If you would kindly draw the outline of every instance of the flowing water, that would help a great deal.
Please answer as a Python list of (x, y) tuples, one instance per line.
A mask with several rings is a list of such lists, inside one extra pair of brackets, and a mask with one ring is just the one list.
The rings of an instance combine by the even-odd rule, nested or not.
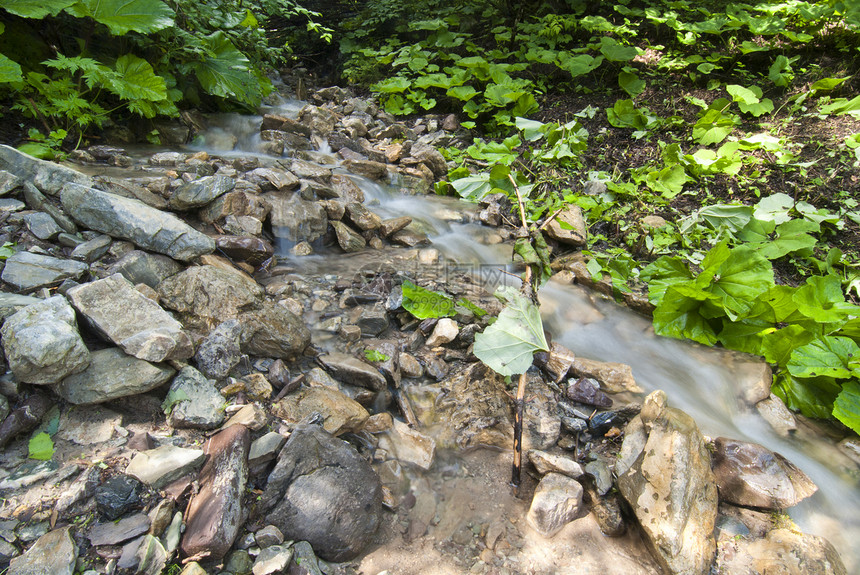
[[(655, 336), (649, 320), (577, 286), (551, 282), (539, 293), (545, 326), (555, 340), (583, 357), (631, 365), (636, 382), (647, 392), (664, 389), (671, 405), (689, 413), (708, 437), (724, 436), (756, 442), (782, 454), (810, 476), (820, 489), (815, 495), (788, 511), (803, 531), (823, 536), (832, 542), (842, 555), (849, 572), (860, 570), (860, 513), (860, 477), (858, 466), (837, 449), (832, 440), (803, 424), (793, 436), (787, 438), (775, 433), (756, 411), (746, 407), (737, 397), (755, 372), (756, 358), (728, 351)], [(475, 206), (447, 198), (402, 195), (394, 188), (351, 175), (364, 191), (370, 208), (384, 218), (407, 215), (413, 217), (445, 259), (482, 275), (491, 290), (506, 277), (499, 272), (510, 260), (510, 247), (506, 247), (493, 229), (474, 222)], [(260, 117), (225, 116), (196, 143), (195, 149), (204, 149), (218, 155), (258, 153)], [(295, 259), (282, 255), (301, 274), (346, 273), (381, 261), (379, 252), (368, 251), (348, 256), (332, 253)], [(302, 103), (290, 101), (266, 111), (295, 116)], [(210, 143), (235, 141), (232, 149), (228, 150)], [(328, 167), (336, 167), (339, 162), (332, 156)]]

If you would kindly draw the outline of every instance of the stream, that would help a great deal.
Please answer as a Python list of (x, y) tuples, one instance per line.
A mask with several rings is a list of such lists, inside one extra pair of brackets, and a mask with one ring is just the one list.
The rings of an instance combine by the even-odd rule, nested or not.
[[(691, 414), (707, 437), (723, 436), (759, 443), (789, 459), (817, 484), (819, 491), (787, 512), (803, 531), (825, 537), (838, 549), (849, 572), (860, 570), (860, 514), (860, 492), (857, 465), (841, 452), (829, 438), (803, 422), (790, 438), (778, 435), (754, 409), (748, 408), (737, 397), (754, 373), (757, 358), (733, 352), (656, 336), (648, 319), (579, 286), (552, 281), (539, 293), (545, 327), (555, 340), (583, 357), (631, 365), (637, 383), (648, 393), (659, 388), (666, 392), (670, 404)], [(394, 186), (385, 186), (350, 174), (365, 193), (367, 207), (384, 218), (410, 215), (430, 238), (442, 261), (455, 264), (458, 271), (469, 270), (481, 276), (490, 292), (502, 281), (512, 281), (499, 271), (510, 261), (510, 252), (494, 229), (476, 222), (475, 206), (452, 198), (401, 195)], [(188, 148), (222, 156), (259, 154), (260, 117), (228, 115), (212, 118), (212, 127)], [(299, 258), (290, 255), (285, 245), (279, 245), (279, 262), (299, 275), (350, 274), (381, 262), (389, 253), (369, 249), (350, 255), (315, 248), (316, 255)], [(288, 101), (262, 112), (294, 117), (304, 102)], [(339, 173), (347, 174), (330, 150), (322, 150), (313, 157)]]

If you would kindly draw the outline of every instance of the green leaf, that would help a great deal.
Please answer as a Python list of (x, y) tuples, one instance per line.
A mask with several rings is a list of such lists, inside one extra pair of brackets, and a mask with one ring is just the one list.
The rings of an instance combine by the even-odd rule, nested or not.
[(55, 16), (63, 10), (79, 0), (42, 0), (38, 1), (28, 0), (3, 0), (0, 6), (7, 11), (23, 18), (42, 19), (49, 15)]
[(773, 240), (750, 244), (750, 247), (757, 250), (759, 254), (770, 260), (777, 259), (786, 255), (799, 252), (809, 255), (817, 242), (816, 238), (810, 235), (809, 232), (819, 232), (819, 224), (806, 220), (791, 220), (776, 227), (777, 237)]
[(794, 350), (787, 364), (787, 369), (792, 376), (799, 378), (812, 378), (821, 376), (839, 378), (848, 378), (854, 375), (860, 375), (860, 346), (850, 338), (837, 336), (824, 336)]
[(842, 390), (835, 400), (832, 414), (837, 419), (860, 435), (860, 384), (855, 380), (851, 380), (843, 384)]
[(158, 101), (167, 99), (167, 90), (164, 78), (156, 75), (148, 62), (131, 54), (127, 54), (118, 58), (115, 67), (117, 78), (108, 83), (109, 90), (121, 98), (127, 100), (138, 99), (152, 101)]
[(814, 91), (830, 91), (841, 85), (844, 82), (849, 79), (849, 77), (841, 78), (831, 78), (824, 78), (817, 81), (812, 85), (810, 89)]
[(731, 84), (726, 86), (726, 90), (733, 98), (737, 102), (747, 104), (754, 104), (759, 102), (763, 92), (757, 87), (753, 86), (752, 89), (743, 87), (739, 85)]
[(387, 79), (371, 86), (370, 89), (376, 92), (387, 93), (400, 93), (405, 91), (410, 87), (411, 83), (409, 79), (399, 76), (395, 76), (395, 77)]
[(709, 109), (704, 114), (696, 123), (693, 127), (693, 138), (702, 145), (708, 145), (722, 142), (732, 131), (737, 123), (739, 123), (737, 116), (730, 114), (726, 114), (718, 109)]
[(373, 349), (365, 349), (364, 354), (366, 359), (371, 362), (384, 362), (390, 359), (389, 356), (377, 350)]
[(672, 285), (691, 280), (693, 276), (685, 262), (681, 258), (670, 256), (662, 256), (640, 271), (640, 279), (648, 283), (649, 301), (656, 306), (660, 304), (667, 289)]
[(635, 47), (623, 45), (616, 40), (609, 37), (605, 36), (600, 39), (601, 44), (600, 51), (608, 60), (616, 62), (622, 62), (631, 60), (636, 56), (637, 52)]
[(799, 287), (792, 298), (800, 313), (821, 323), (843, 323), (848, 320), (850, 315), (860, 316), (860, 308), (845, 301), (840, 278), (832, 275), (825, 276), (810, 276), (803, 285)]
[(786, 222), (791, 219), (789, 212), (794, 206), (795, 202), (791, 196), (783, 193), (777, 193), (761, 199), (755, 207), (753, 215), (756, 219), (763, 220), (773, 220), (777, 225)]
[(487, 311), (469, 300), (465, 298), (461, 298), (456, 302), (457, 306), (461, 306), (473, 314), (475, 317), (480, 318), (487, 315)]
[(672, 199), (683, 191), (683, 186), (692, 179), (687, 174), (683, 166), (677, 165), (666, 167), (658, 171), (654, 171), (647, 174), (645, 181), (646, 185), (654, 191), (661, 194), (665, 199)]
[(402, 290), (403, 296), (402, 307), (418, 319), (449, 317), (455, 315), (455, 305), (453, 300), (446, 295), (423, 288), (414, 284), (410, 281), (404, 280), (402, 284)]
[(262, 99), (263, 86), (258, 78), (252, 73), (250, 60), (237, 49), (223, 32), (218, 31), (205, 38), (209, 54), (201, 62), (195, 63), (194, 68), (197, 78), (208, 93), (225, 98), (234, 98), (238, 101), (252, 105), (258, 105)]
[(28, 445), (29, 453), (28, 457), (32, 459), (48, 461), (53, 457), (54, 451), (54, 445), (49, 433), (42, 432), (33, 436), (30, 440)]
[(729, 319), (734, 320), (750, 310), (757, 297), (774, 285), (773, 269), (769, 261), (751, 248), (742, 246), (730, 250), (724, 242), (709, 251), (702, 263), (703, 272), (696, 280), (697, 286), (718, 296)]
[(143, 33), (155, 32), (173, 26), (174, 11), (160, 0), (80, 0), (68, 8), (68, 12), (78, 17), (89, 17), (107, 26), (111, 33), (115, 35), (123, 35), (131, 31)]
[(803, 327), (799, 325), (789, 325), (774, 332), (764, 335), (762, 343), (762, 354), (769, 363), (773, 363), (779, 365), (786, 365), (795, 349), (809, 343), (815, 338), (814, 334)]
[(473, 86), (457, 86), (448, 89), (446, 93), (447, 96), (455, 98), (462, 101), (468, 101), (479, 93)]
[(659, 335), (677, 338), (688, 338), (706, 345), (714, 345), (717, 341), (717, 337), (709, 319), (702, 314), (705, 302), (717, 302), (719, 298), (715, 295), (699, 289), (689, 283), (671, 285), (666, 289), (660, 305), (654, 310), (653, 319), (655, 332)]
[(607, 110), (607, 117), (610, 124), (615, 127), (622, 128), (633, 128), (638, 130), (642, 130), (646, 128), (648, 124), (648, 118), (644, 115), (642, 111), (636, 108), (632, 100), (617, 100), (613, 107)]
[(473, 176), (464, 177), (453, 181), (451, 184), (455, 191), (464, 199), (475, 203), (485, 196), (491, 193), (492, 187), (489, 181), (489, 174), (484, 173)]
[(475, 356), (496, 372), (506, 377), (516, 374), (525, 373), (532, 364), (534, 352), (548, 350), (548, 344), (545, 337), (538, 307), (512, 287), (498, 289), (496, 294), (500, 299), (507, 300), (507, 304), (499, 315), (496, 321), (475, 337), (473, 352)]
[(831, 417), (833, 404), (836, 398), (843, 388), (831, 378), (824, 377), (807, 379), (798, 379), (784, 373), (783, 375), (778, 376), (772, 390), (790, 409), (801, 412), (808, 417), (824, 419)]
[(596, 69), (602, 64), (603, 60), (602, 56), (596, 58), (587, 54), (583, 54), (572, 56), (566, 52), (562, 51), (558, 53), (556, 65), (560, 68), (567, 71), (574, 78), (585, 75)]
[(23, 80), (22, 70), (19, 64), (1, 53), (0, 55), (0, 84), (7, 83), (19, 82)]
[(619, 72), (618, 82), (620, 87), (632, 97), (634, 98), (644, 91), (646, 85), (644, 80), (640, 79), (638, 75), (634, 73), (626, 71)]
[(761, 356), (763, 337), (775, 329), (771, 323), (761, 318), (747, 318), (736, 321), (731, 321), (726, 318), (723, 322), (723, 328), (718, 335), (719, 340), (726, 348)]
[(832, 114), (839, 115), (850, 114), (854, 116), (860, 115), (860, 96), (857, 96), (849, 101), (845, 98), (838, 98), (834, 99), (828, 104), (821, 106), (819, 110), (822, 114)]

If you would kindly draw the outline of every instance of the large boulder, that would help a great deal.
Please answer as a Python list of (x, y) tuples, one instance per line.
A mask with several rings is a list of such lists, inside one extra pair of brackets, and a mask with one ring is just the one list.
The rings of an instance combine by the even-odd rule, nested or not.
[(716, 546), (713, 534), (718, 502), (717, 489), (704, 439), (693, 419), (683, 411), (665, 406), (665, 394), (661, 391), (655, 391), (647, 397), (641, 412), (628, 424), (616, 467), (617, 485), (622, 495), (630, 505), (656, 557), (669, 574), (707, 574), (715, 556)]
[(713, 573), (735, 575), (847, 575), (848, 571), (835, 548), (826, 539), (816, 536), (797, 532), (793, 529), (779, 528), (768, 532), (765, 537), (757, 538), (733, 537), (721, 536), (719, 543), (717, 560)]
[(152, 254), (139, 250), (132, 250), (117, 261), (108, 269), (111, 274), (120, 274), (135, 285), (142, 283), (154, 289), (165, 279), (182, 271), (183, 266), (169, 257), (159, 254)]
[(157, 289), (161, 303), (166, 307), (180, 313), (183, 324), (190, 328), (208, 331), (225, 320), (237, 318), (243, 310), (260, 307), (263, 296), (263, 289), (253, 279), (236, 270), (219, 268), (211, 265), (191, 267), (180, 273), (168, 278), (158, 285)]
[(328, 432), (336, 436), (346, 432), (355, 432), (360, 431), (369, 416), (367, 410), (354, 400), (336, 390), (325, 387), (312, 387), (301, 389), (288, 395), (272, 405), (272, 414), (291, 425), (295, 425), (316, 413), (323, 417), (323, 428)]
[(278, 527), (287, 539), (308, 541), (317, 554), (326, 560), (340, 562), (355, 558), (370, 544), (380, 523), (382, 514), (382, 490), (380, 480), (371, 467), (350, 444), (334, 437), (318, 426), (299, 424), (280, 453), (277, 464), (270, 474), (260, 505), (267, 514), (267, 522)]
[(0, 145), (0, 168), (16, 176), (21, 180), (31, 182), (39, 189), (48, 195), (57, 195), (66, 183), (72, 182), (86, 186), (92, 185), (92, 179), (88, 176), (71, 168), (52, 162), (37, 159), (6, 145)]
[(134, 357), (152, 362), (159, 362), (172, 359), (179, 360), (190, 358), (194, 351), (192, 342), (179, 323), (155, 302), (145, 296), (120, 274), (68, 289), (67, 295), (77, 310), (107, 339)]
[(174, 210), (186, 210), (205, 206), (224, 194), (231, 191), (235, 186), (235, 179), (225, 176), (215, 175), (200, 178), (184, 184), (175, 190), (169, 201), (170, 208)]
[(66, 377), (56, 388), (56, 392), (67, 401), (74, 404), (95, 404), (142, 393), (152, 390), (167, 382), (174, 375), (175, 370), (167, 364), (153, 364), (126, 354), (119, 348), (110, 348), (93, 352), (89, 366), (82, 372)]
[(193, 228), (172, 214), (155, 209), (137, 200), (122, 197), (77, 184), (66, 184), (61, 193), (61, 200), (64, 209), (78, 224), (114, 237), (129, 240), (144, 249), (167, 255), (178, 260), (189, 261), (201, 255), (211, 253), (215, 248), (214, 240)]
[(244, 312), (239, 316), (239, 320), (242, 325), (242, 333), (240, 338), (242, 351), (250, 355), (288, 359), (300, 354), (310, 342), (311, 337), (310, 332), (302, 320), (284, 307), (273, 302), (265, 301), (259, 309)]
[(226, 401), (213, 383), (197, 370), (190, 366), (186, 366), (177, 375), (172, 382), (168, 396), (173, 403), (168, 420), (171, 426), (176, 428), (215, 429), (225, 420)]
[(719, 437), (714, 442), (714, 450), (712, 455), (713, 469), (718, 484), (720, 499), (738, 505), (777, 510), (792, 507), (817, 491), (817, 486), (799, 469), (779, 454), (773, 452), (758, 444)]
[(264, 195), (265, 201), (271, 205), (270, 219), (275, 235), (294, 242), (305, 241), (311, 242), (322, 236), (327, 231), (327, 214), (323, 206), (318, 202), (313, 202), (302, 199), (299, 194), (289, 194), (273, 192)]
[(8, 258), (2, 272), (2, 280), (21, 292), (28, 292), (44, 287), (52, 287), (58, 285), (67, 279), (80, 280), (89, 269), (88, 265), (82, 262), (66, 259), (62, 259), (35, 253), (22, 251), (16, 253)]
[(6, 572), (9, 575), (71, 575), (75, 572), (78, 550), (70, 532), (71, 526), (51, 531), (41, 536), (26, 553), (12, 560)]
[(46, 300), (28, 306), (15, 313), (6, 320), (1, 329), (4, 351), (10, 367), (17, 379), (23, 382), (37, 384), (46, 384), (55, 383), (72, 374), (82, 372), (90, 363), (90, 354), (77, 329), (74, 310), (63, 296), (54, 296)]
[(186, 530), (181, 542), (182, 551), (187, 556), (204, 556), (209, 559), (220, 560), (229, 551), (238, 535), (244, 519), (242, 501), (248, 477), (248, 457), (250, 445), (250, 432), (244, 425), (232, 425), (210, 438), (206, 445), (205, 452), (209, 457), (198, 475), (199, 491), (191, 500), (186, 511)]

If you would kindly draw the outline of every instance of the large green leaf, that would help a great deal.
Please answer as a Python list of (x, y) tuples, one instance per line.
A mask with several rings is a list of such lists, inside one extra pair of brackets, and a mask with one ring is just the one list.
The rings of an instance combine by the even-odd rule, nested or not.
[(752, 244), (748, 246), (757, 250), (759, 254), (770, 260), (776, 259), (792, 253), (803, 252), (809, 255), (817, 242), (816, 238), (810, 235), (810, 232), (819, 232), (820, 226), (815, 222), (799, 219), (786, 221), (775, 228), (777, 237), (772, 240)]
[(623, 45), (611, 37), (603, 36), (600, 41), (601, 42), (600, 51), (608, 60), (616, 62), (630, 61), (637, 55), (636, 47)]
[(49, 460), (53, 457), (54, 451), (54, 445), (49, 433), (41, 432), (33, 436), (30, 440), (28, 446), (29, 454), (29, 458), (39, 460)]
[(77, 0), (42, 0), (38, 1), (28, 0), (1, 0), (0, 7), (11, 13), (24, 18), (41, 19), (49, 15), (55, 16), (64, 9), (74, 4)]
[(404, 280), (402, 284), (402, 293), (403, 295), (402, 306), (415, 317), (419, 319), (449, 317), (455, 315), (455, 305), (453, 300), (446, 295), (423, 288), (414, 284), (408, 280)]
[(711, 106), (696, 123), (693, 127), (692, 137), (699, 143), (703, 145), (708, 145), (722, 142), (732, 131), (739, 120), (735, 115), (724, 112), (722, 108)]
[(761, 356), (764, 336), (776, 329), (771, 323), (761, 318), (746, 318), (735, 322), (723, 319), (723, 328), (718, 335), (719, 341), (727, 348)]
[(744, 246), (729, 250), (724, 242), (711, 249), (702, 263), (703, 271), (697, 279), (697, 285), (719, 297), (729, 319), (734, 320), (748, 312), (758, 297), (774, 285), (773, 268), (769, 261), (754, 250)]
[(670, 256), (662, 256), (644, 268), (640, 273), (640, 279), (648, 283), (649, 301), (656, 306), (660, 304), (667, 289), (673, 285), (690, 280), (694, 277), (685, 262), (681, 258)]
[(538, 307), (512, 287), (498, 289), (496, 295), (508, 302), (495, 322), (475, 337), (473, 352), (475, 356), (496, 372), (504, 376), (509, 376), (525, 372), (532, 365), (534, 352), (547, 350), (549, 346), (546, 340)]
[(714, 345), (717, 341), (716, 333), (710, 319), (702, 313), (706, 303), (718, 301), (718, 296), (699, 289), (689, 283), (671, 285), (666, 290), (661, 302), (653, 314), (654, 331), (659, 335), (677, 338), (688, 338), (707, 345)]
[(785, 365), (789, 360), (794, 350), (807, 344), (815, 338), (814, 334), (803, 327), (799, 325), (789, 325), (774, 332), (763, 335), (762, 348), (762, 354), (768, 362), (780, 365)]
[(156, 75), (148, 62), (134, 55), (128, 54), (119, 57), (114, 68), (118, 76), (108, 86), (111, 91), (124, 100), (131, 100), (138, 99), (152, 101), (163, 100), (167, 98), (167, 90), (164, 78)]
[(860, 375), (860, 348), (851, 338), (836, 336), (828, 336), (815, 340), (794, 350), (787, 364), (787, 370), (796, 378), (809, 378), (822, 376), (837, 378), (848, 378), (854, 375)]
[(654, 191), (661, 194), (665, 199), (672, 199), (683, 191), (683, 186), (691, 180), (682, 165), (678, 164), (673, 166), (668, 166), (658, 171), (653, 171), (647, 174), (645, 181), (646, 185)]
[(249, 60), (232, 43), (223, 32), (218, 31), (207, 37), (206, 41), (210, 54), (194, 65), (196, 76), (205, 90), (211, 94), (227, 98), (234, 98), (241, 102), (253, 105), (258, 105), (262, 98), (262, 88), (259, 80), (252, 74)]
[(860, 316), (860, 307), (854, 305), (845, 301), (840, 278), (833, 275), (809, 277), (805, 283), (797, 289), (793, 297), (794, 302), (801, 313), (821, 323), (843, 323), (851, 316)]
[(0, 83), (4, 83), (19, 82), (23, 80), (22, 70), (19, 64), (0, 53)]
[(389, 78), (371, 86), (371, 90), (383, 93), (400, 93), (405, 91), (410, 87), (411, 83), (409, 79), (401, 76), (394, 76), (396, 77)]
[(777, 225), (789, 221), (791, 217), (789, 213), (796, 201), (789, 195), (782, 193), (777, 193), (761, 199), (755, 207), (753, 215), (756, 219), (763, 220), (773, 220)]
[(834, 403), (833, 416), (860, 435), (860, 384), (855, 380), (844, 383), (842, 390), (837, 397)]
[(811, 379), (797, 379), (787, 374), (783, 374), (777, 378), (775, 383), (772, 387), (772, 392), (779, 397), (792, 410), (799, 411), (808, 417), (824, 419), (831, 417), (832, 413), (832, 408), (834, 401), (843, 388), (831, 378), (822, 377)]
[(80, 0), (68, 8), (68, 12), (78, 17), (89, 17), (107, 26), (111, 33), (115, 35), (122, 35), (131, 31), (143, 33), (155, 32), (173, 26), (174, 11), (161, 0)]
[(492, 187), (489, 181), (489, 174), (484, 173), (472, 176), (469, 176), (452, 181), (451, 184), (455, 191), (464, 199), (472, 202), (476, 202), (491, 192)]

